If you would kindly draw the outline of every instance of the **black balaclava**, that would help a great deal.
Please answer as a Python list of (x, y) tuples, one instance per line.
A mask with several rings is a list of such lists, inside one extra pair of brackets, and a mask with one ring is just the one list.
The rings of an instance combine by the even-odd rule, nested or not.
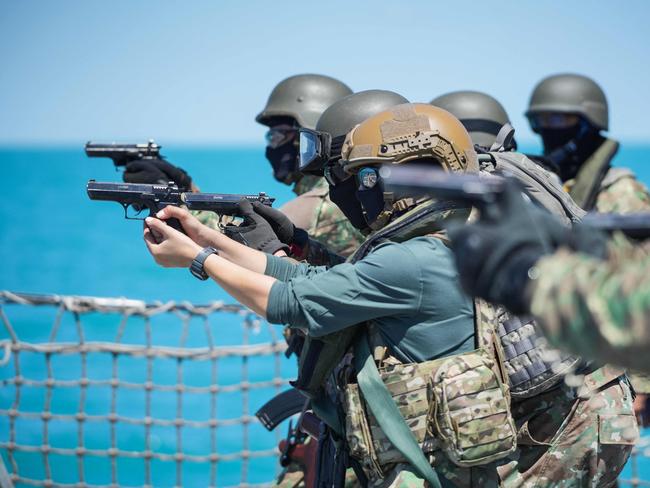
[(276, 180), (288, 185), (296, 181), (296, 177), (298, 169), (298, 149), (292, 140), (291, 141), (276, 148), (266, 146), (265, 156), (270, 163), (273, 169), (273, 175)]
[(329, 186), (329, 196), (331, 201), (338, 206), (341, 211), (352, 224), (356, 228), (367, 233), (369, 229), (360, 203), (356, 196), (357, 186), (357, 179), (353, 176), (335, 184)]
[(558, 173), (562, 181), (566, 181), (575, 177), (582, 165), (604, 140), (597, 129), (582, 118), (580, 122), (569, 128), (563, 129), (538, 129), (544, 145), (544, 155), (550, 164)]
[[(267, 145), (265, 151), (265, 156), (272, 166), (274, 178), (280, 182), (289, 185), (296, 182), (300, 179), (301, 175), (298, 171), (298, 164), (299, 150), (297, 142), (297, 132), (296, 135), (283, 144), (274, 148)], [(299, 127), (296, 121), (293, 117), (285, 116), (278, 116), (269, 121), (269, 129), (279, 126), (293, 126), (297, 131)]]

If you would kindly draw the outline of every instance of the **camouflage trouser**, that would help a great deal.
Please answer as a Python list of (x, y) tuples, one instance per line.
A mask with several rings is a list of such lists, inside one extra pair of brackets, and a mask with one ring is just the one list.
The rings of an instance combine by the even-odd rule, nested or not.
[(518, 487), (528, 488), (537, 487), (574, 487), (578, 486), (605, 487), (613, 484), (626, 462), (639, 433), (632, 407), (631, 393), (626, 380), (615, 380), (587, 397), (577, 399), (573, 389), (562, 387), (524, 401), (513, 403), (513, 411), (519, 430), (517, 451), (511, 461), (498, 468), (502, 484), (505, 488)]

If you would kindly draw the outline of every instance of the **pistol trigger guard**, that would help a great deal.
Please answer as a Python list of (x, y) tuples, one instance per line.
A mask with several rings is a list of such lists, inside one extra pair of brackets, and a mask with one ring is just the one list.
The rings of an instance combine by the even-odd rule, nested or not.
[[(124, 211), (125, 219), (129, 220), (133, 220), (144, 221), (146, 217), (129, 216), (128, 209), (128, 208), (132, 206), (133, 204), (120, 203), (123, 207)], [(155, 213), (150, 209), (151, 208), (144, 206), (149, 209), (149, 216), (155, 217)], [(138, 212), (136, 214), (136, 215), (140, 215), (144, 210), (144, 208), (138, 211), (134, 208), (134, 210)]]

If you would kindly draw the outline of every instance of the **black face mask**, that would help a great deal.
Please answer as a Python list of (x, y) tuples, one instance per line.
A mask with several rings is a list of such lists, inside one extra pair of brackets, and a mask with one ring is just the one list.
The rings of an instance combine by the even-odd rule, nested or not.
[(350, 177), (343, 181), (339, 182), (335, 186), (330, 185), (329, 197), (332, 202), (336, 204), (352, 224), (356, 228), (363, 231), (369, 229), (360, 203), (356, 196), (357, 182), (355, 177)]
[(581, 132), (581, 124), (579, 123), (572, 127), (564, 129), (539, 129), (538, 132), (541, 136), (544, 148), (544, 154), (548, 156), (550, 153), (578, 137)]
[(275, 148), (268, 146), (266, 148), (265, 155), (267, 159), (272, 165), (274, 178), (279, 181), (288, 185), (296, 181), (298, 161), (298, 150), (295, 144), (291, 143), (287, 143)]
[(552, 167), (556, 169), (562, 181), (566, 181), (575, 177), (584, 161), (593, 153), (603, 139), (595, 128), (582, 119), (577, 125), (566, 129), (542, 129), (538, 130), (544, 145), (544, 155)]

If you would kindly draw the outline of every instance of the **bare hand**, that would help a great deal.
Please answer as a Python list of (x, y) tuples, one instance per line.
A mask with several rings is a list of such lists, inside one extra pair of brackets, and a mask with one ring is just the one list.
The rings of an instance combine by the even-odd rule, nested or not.
[(189, 267), (193, 260), (201, 250), (203, 246), (199, 245), (186, 235), (174, 229), (161, 220), (149, 217), (145, 219), (144, 239), (148, 249), (158, 264), (164, 267)]
[(172, 218), (178, 219), (188, 237), (203, 248), (209, 246), (218, 247), (216, 240), (221, 234), (204, 225), (195, 217), (191, 213), (185, 209), (173, 206), (167, 206), (158, 212), (156, 216), (163, 221)]

